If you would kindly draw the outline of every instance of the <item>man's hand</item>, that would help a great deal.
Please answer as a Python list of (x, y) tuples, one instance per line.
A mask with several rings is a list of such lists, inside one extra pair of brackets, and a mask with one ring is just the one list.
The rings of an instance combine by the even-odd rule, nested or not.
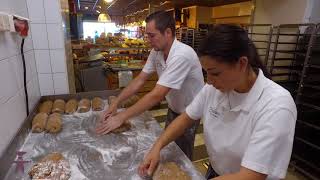
[(143, 177), (147, 175), (152, 176), (153, 172), (155, 171), (159, 161), (160, 157), (160, 150), (158, 148), (154, 148), (154, 146), (145, 157), (142, 163), (139, 165), (138, 172), (141, 177)]
[(116, 114), (117, 112), (117, 103), (112, 103), (105, 112), (104, 110), (102, 114), (100, 117), (100, 123), (101, 123), (107, 119), (108, 118)]
[(102, 135), (106, 134), (119, 127), (124, 123), (126, 119), (123, 112), (122, 112), (120, 113), (119, 113), (114, 116), (110, 116), (106, 119), (101, 121), (97, 124), (96, 131), (97, 134)]

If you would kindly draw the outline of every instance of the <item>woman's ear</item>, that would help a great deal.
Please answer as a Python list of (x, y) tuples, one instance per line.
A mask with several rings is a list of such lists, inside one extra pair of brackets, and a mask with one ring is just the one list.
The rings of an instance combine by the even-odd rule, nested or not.
[(247, 69), (249, 61), (247, 57), (245, 56), (241, 56), (239, 59), (238, 63), (240, 68), (240, 71), (245, 72)]

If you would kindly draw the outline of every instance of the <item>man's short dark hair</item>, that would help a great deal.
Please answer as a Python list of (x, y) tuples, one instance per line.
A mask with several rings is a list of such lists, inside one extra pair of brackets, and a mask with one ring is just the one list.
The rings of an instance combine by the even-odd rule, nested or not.
[(165, 11), (157, 11), (149, 15), (148, 16), (145, 21), (147, 23), (153, 20), (155, 21), (155, 25), (157, 30), (159, 30), (163, 35), (167, 28), (170, 28), (172, 32), (172, 35), (174, 38), (175, 34), (175, 21), (172, 15), (169, 13)]

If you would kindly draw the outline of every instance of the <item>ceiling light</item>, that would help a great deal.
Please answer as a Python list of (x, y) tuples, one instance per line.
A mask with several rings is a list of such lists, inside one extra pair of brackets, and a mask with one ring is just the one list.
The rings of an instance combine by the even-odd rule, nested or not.
[(88, 8), (86, 5), (85, 9), (87, 10)]
[(109, 15), (104, 13), (103, 13), (99, 15), (98, 18), (98, 22), (111, 22), (111, 19)]
[(105, 0), (106, 3), (110, 3), (114, 0)]
[(100, 14), (100, 11), (96, 10), (96, 12)]

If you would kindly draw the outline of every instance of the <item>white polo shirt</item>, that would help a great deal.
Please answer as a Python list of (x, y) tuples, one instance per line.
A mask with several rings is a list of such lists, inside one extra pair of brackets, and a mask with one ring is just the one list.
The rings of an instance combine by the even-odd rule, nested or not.
[(297, 112), (295, 104), (289, 92), (264, 76), (260, 69), (259, 74), (255, 83), (248, 93), (241, 94), (234, 91), (226, 93), (222, 93), (211, 85), (206, 84), (190, 105), (187, 107), (186, 112), (189, 117), (196, 120), (202, 118), (204, 122), (204, 137), (206, 146), (213, 169), (220, 175), (238, 172), (242, 166), (257, 172), (268, 175), (266, 180), (277, 180), (285, 177), (290, 159), (292, 149)]
[(166, 61), (164, 60), (164, 56), (162, 51), (158, 51), (152, 50), (144, 67), (143, 72), (150, 74), (156, 71), (158, 75), (159, 79), (157, 83), (158, 84), (172, 89), (167, 93), (166, 98), (169, 107), (176, 113), (180, 113), (184, 112), (186, 107), (191, 103), (194, 98), (204, 85), (204, 81), (201, 64), (197, 55), (193, 49), (189, 46), (180, 42), (175, 39), (172, 45)]

